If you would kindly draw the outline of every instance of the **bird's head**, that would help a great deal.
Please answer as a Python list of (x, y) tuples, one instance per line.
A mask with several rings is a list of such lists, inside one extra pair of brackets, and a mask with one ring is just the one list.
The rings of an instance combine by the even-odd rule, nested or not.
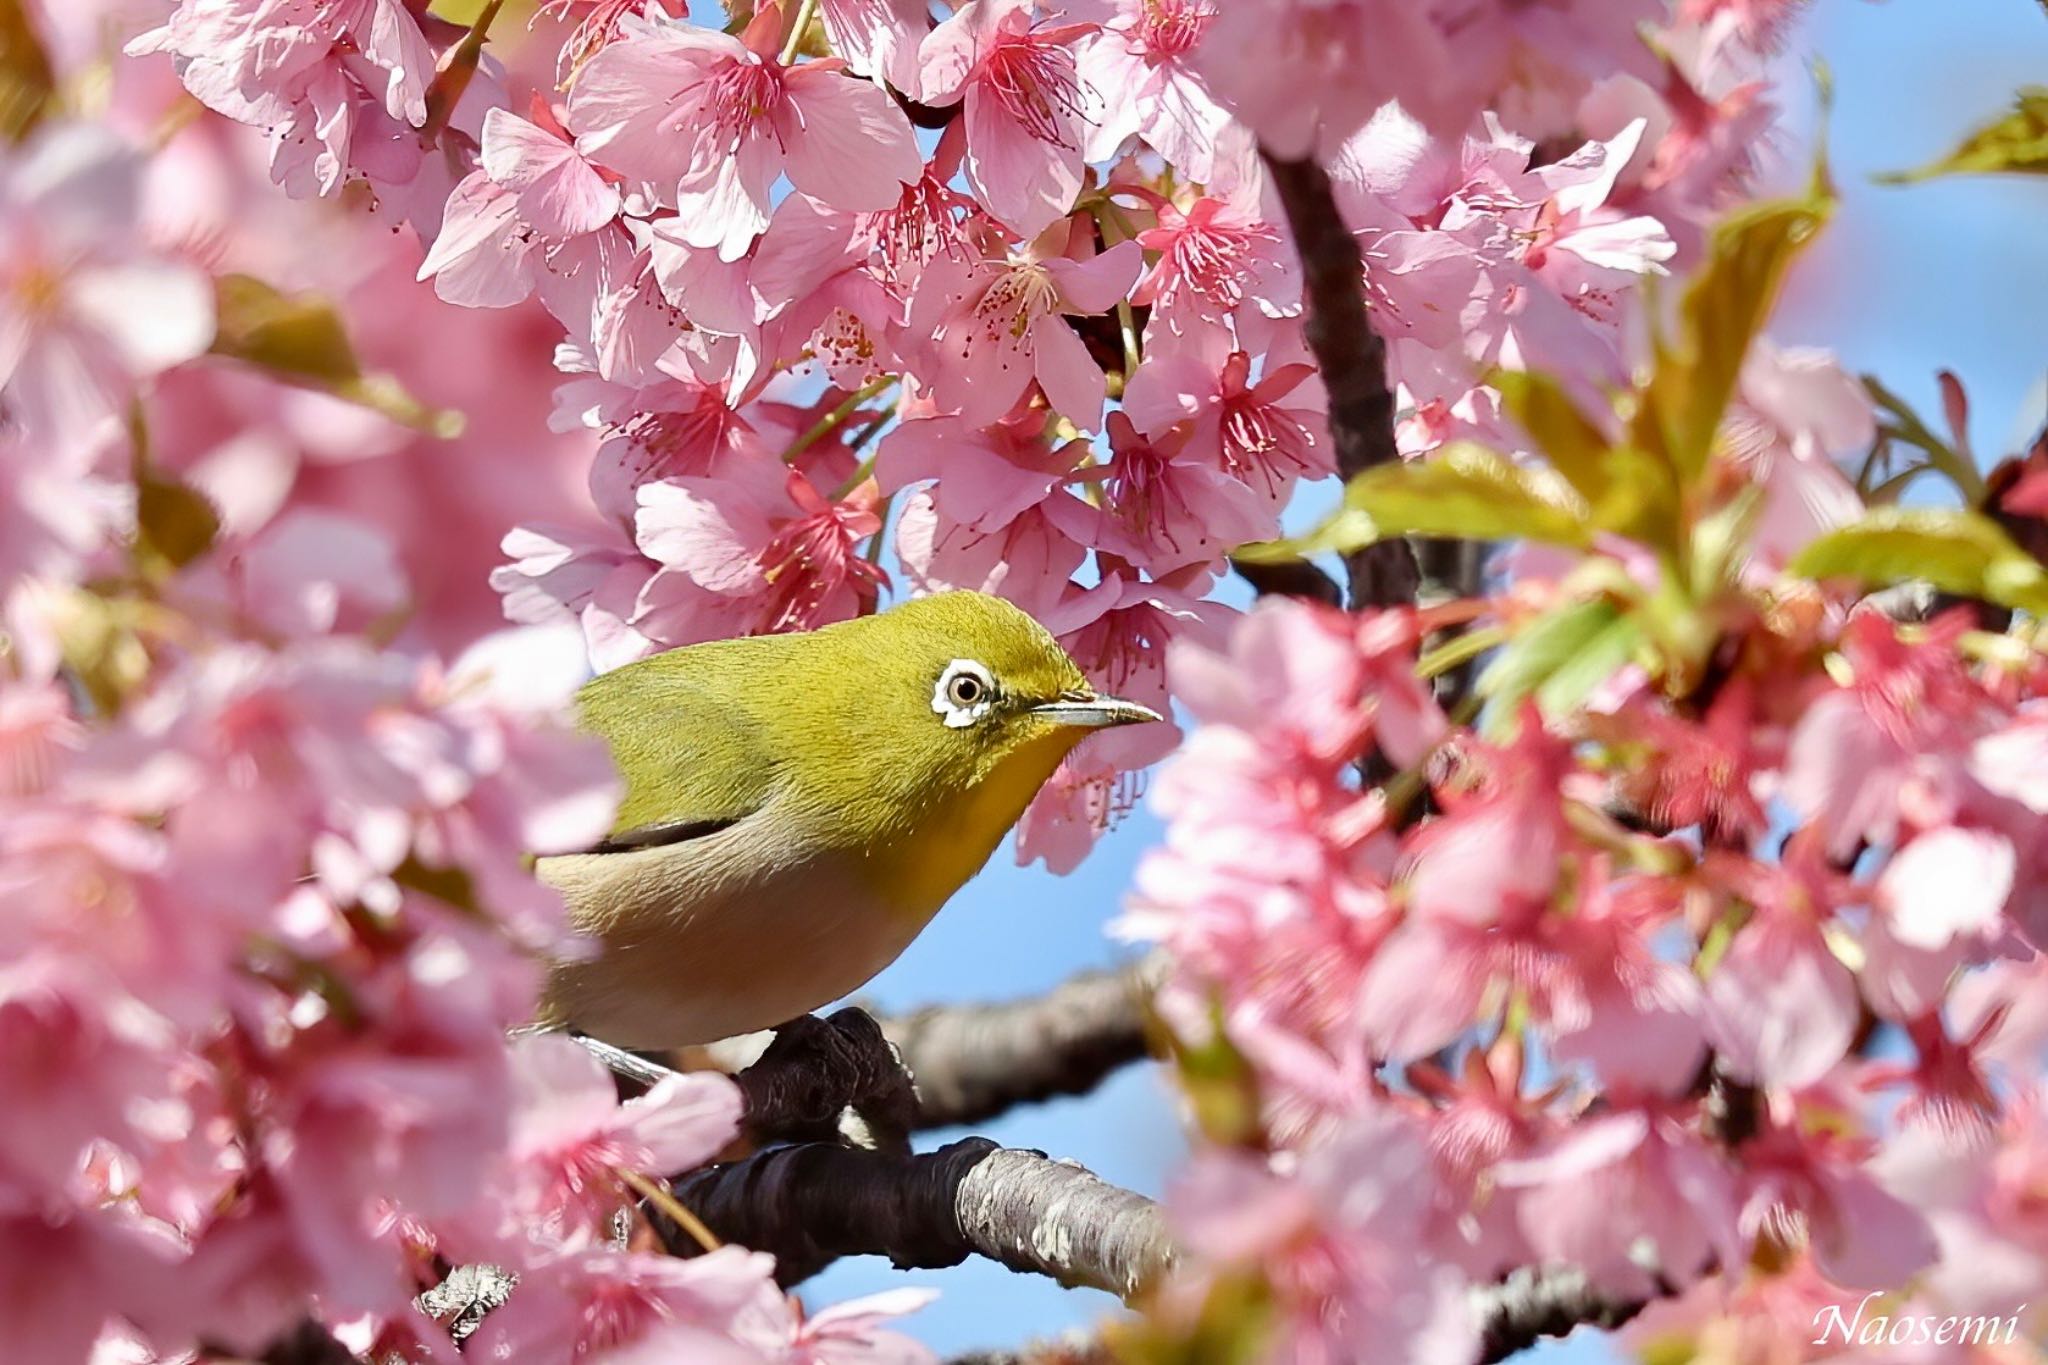
[(1099, 693), (1046, 629), (1011, 603), (977, 592), (950, 592), (910, 601), (874, 617), (820, 630), (814, 637), (853, 687), (860, 716), (854, 726), (875, 739), (868, 779), (907, 809), (976, 792), (998, 809), (1013, 806), (1011, 820), (1070, 749), (1095, 730), (1162, 720), (1158, 713), (1138, 703)]

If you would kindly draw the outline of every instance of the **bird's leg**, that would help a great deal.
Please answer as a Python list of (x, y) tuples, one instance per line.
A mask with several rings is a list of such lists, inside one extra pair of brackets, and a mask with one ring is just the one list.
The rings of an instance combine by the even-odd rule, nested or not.
[(833, 1013), (826, 1021), (839, 1035), (854, 1062), (856, 1085), (849, 1105), (866, 1130), (868, 1141), (859, 1143), (879, 1151), (906, 1153), (910, 1150), (909, 1138), (918, 1121), (918, 1102), (913, 1077), (896, 1047), (888, 1040), (875, 1018), (859, 1006), (850, 1006)]
[(839, 1137), (841, 1113), (850, 1107), (860, 1117), (876, 1145), (902, 1149), (915, 1122), (916, 1101), (910, 1075), (872, 1017), (855, 1006), (822, 1018), (806, 1015), (777, 1027), (774, 1038), (760, 1058), (735, 1076), (744, 1096), (746, 1126), (758, 1139), (829, 1140)]

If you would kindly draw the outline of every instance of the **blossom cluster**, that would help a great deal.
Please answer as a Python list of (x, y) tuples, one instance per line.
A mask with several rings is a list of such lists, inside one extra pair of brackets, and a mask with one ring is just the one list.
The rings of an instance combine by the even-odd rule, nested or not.
[[(810, 627), (872, 609), (894, 570), (909, 591), (972, 587), (1007, 596), (1047, 622), (1101, 685), (1162, 704), (1167, 642), (1210, 637), (1229, 613), (1205, 601), (1229, 550), (1275, 534), (1293, 488), (1335, 471), (1321, 391), (1303, 337), (1302, 275), (1261, 155), (1324, 158), (1367, 266), (1368, 294), (1404, 408), (1403, 451), (1414, 456), (1460, 436), (1502, 436), (1487, 370), (1539, 364), (1590, 393), (1625, 377), (1631, 297), (1643, 278), (1680, 266), (1741, 178), (1772, 112), (1759, 75), (1783, 5), (1473, 1), (1220, 4), (1210, 0), (971, 0), (936, 21), (916, 2), (740, 6), (722, 31), (663, 4), (559, 3), (559, 56), (539, 82), (483, 59), (396, 0), (314, 8), (187, 0), (130, 51), (171, 53), (183, 84), (212, 109), (267, 130), (274, 177), (294, 194), (356, 194), (413, 225), (430, 244), (420, 274), (449, 303), (496, 309), (536, 296), (560, 324), (555, 424), (598, 435), (589, 483), (596, 523), (537, 519), (512, 533), (496, 583), (516, 621), (578, 620), (597, 668), (707, 637)], [(1134, 775), (1162, 752), (1151, 736), (1090, 746), (1064, 768), (1024, 822), (1019, 855), (1070, 868), (1129, 799)]]
[[(1221, 1259), (1279, 1258), (1275, 1289), (1305, 1335), (1338, 1331), (1359, 1350), (1396, 1332), (1456, 1331), (1464, 1307), (1442, 1289), (1528, 1265), (1575, 1265), (1616, 1303), (1762, 1264), (1800, 1290), (1715, 1290), (1789, 1302), (1919, 1282), (1951, 1311), (2012, 1311), (2042, 1289), (2039, 1256), (2016, 1251), (2012, 1276), (1988, 1285), (1971, 1268), (1989, 1246), (2039, 1246), (2039, 1209), (2010, 1196), (2037, 1172), (2042, 961), (2037, 866), (2048, 809), (2040, 784), (2048, 679), (2040, 661), (1973, 669), (1956, 647), (1968, 624), (1960, 611), (1915, 628), (1809, 596), (1754, 624), (1727, 676), (1680, 707), (1635, 678), (1561, 728), (1530, 709), (1511, 738), (1487, 737), (1449, 721), (1414, 675), (1418, 622), (1412, 610), (1349, 618), (1308, 605), (1264, 604), (1237, 628), (1224, 652), (1188, 647), (1173, 656), (1176, 686), (1203, 723), (1158, 784), (1168, 843), (1143, 864), (1125, 931), (1168, 944), (1179, 970), (1168, 1004), (1191, 1037), (1219, 1028), (1259, 1076), (1257, 1130), (1301, 1163), (1265, 1200), (1289, 1211), (1246, 1245), (1242, 1207), (1265, 1164), (1222, 1154), (1197, 1165), (1184, 1188), (1189, 1235)], [(1361, 788), (1355, 765), (1370, 752), (1421, 777), (1420, 790)], [(1416, 1244), (1431, 1254), (1363, 1265), (1332, 1291), (1325, 1262)]]
[[(744, 1249), (680, 1261), (618, 1246), (612, 1224), (640, 1182), (708, 1161), (736, 1131), (733, 1087), (691, 1077), (621, 1107), (601, 1070), (563, 1039), (505, 1040), (530, 1014), (541, 955), (573, 950), (525, 859), (600, 836), (615, 792), (601, 753), (563, 724), (576, 647), (599, 669), (710, 637), (808, 628), (875, 609), (884, 592), (981, 588), (1034, 613), (1104, 688), (1200, 722), (1156, 786), (1168, 843), (1145, 862), (1124, 929), (1167, 946), (1175, 974), (1162, 998), (1206, 1138), (1174, 1201), (1188, 1263), (1157, 1317), (1238, 1292), (1263, 1303), (1270, 1359), (1470, 1358), (1469, 1289), (1519, 1267), (1570, 1266), (1615, 1303), (1675, 1293), (1634, 1328), (1642, 1341), (1800, 1343), (1817, 1305), (1898, 1290), (1900, 1315), (2007, 1313), (2045, 1292), (2040, 1105), (2044, 679), (2037, 652), (1966, 612), (1906, 623), (1782, 571), (1864, 508), (1836, 460), (1871, 443), (1870, 401), (1824, 352), (1748, 345), (1711, 453), (1640, 474), (1643, 374), (1671, 368), (1645, 282), (1712, 266), (1713, 224), (1745, 194), (1776, 115), (1763, 73), (1800, 5), (1777, 0), (832, 0), (734, 6), (722, 28), (667, 0), (549, 0), (526, 35), (440, 19), (418, 0), (96, 0), (29, 11), (49, 61), (7, 65), (0, 161), (0, 1040), (0, 1089), (36, 1122), (0, 1129), (0, 1357), (167, 1357), (200, 1342), (257, 1353), (309, 1313), (365, 1357), (457, 1358), (415, 1297), (460, 1262), (504, 1266), (520, 1285), (466, 1349), (496, 1358), (919, 1362), (928, 1353), (882, 1325), (915, 1294), (806, 1316)], [(1571, 534), (1503, 554), (1509, 584), (1469, 601), (1356, 615), (1270, 602), (1241, 617), (1210, 597), (1233, 552), (1275, 536), (1298, 489), (1338, 472), (1297, 251), (1273, 167), (1318, 161), (1354, 244), (1410, 470), (1470, 470), (1473, 450)], [(1164, 749), (1150, 727), (1081, 747), (1024, 817), (1019, 856), (1073, 867)], [(1431, 681), (1492, 639), (1483, 714), (1443, 706)], [(1577, 486), (1547, 440), (1565, 407), (1602, 463)], [(477, 641), (499, 613), (541, 634)]]
[[(880, 1325), (918, 1293), (806, 1315), (775, 1283), (771, 1258), (732, 1247), (689, 1261), (618, 1246), (613, 1220), (639, 1198), (631, 1182), (700, 1166), (736, 1135), (739, 1093), (723, 1076), (681, 1076), (622, 1106), (606, 1071), (566, 1038), (509, 1036), (532, 1018), (545, 958), (575, 952), (558, 896), (531, 876), (531, 856), (586, 847), (610, 828), (619, 784), (601, 744), (571, 730), (565, 704), (585, 673), (575, 633), (507, 632), (486, 579), (506, 523), (553, 506), (577, 485), (589, 442), (545, 432), (546, 399), (502, 391), (547, 366), (544, 313), (457, 314), (414, 280), (419, 247), (372, 219), (287, 204), (243, 128), (191, 113), (168, 70), (104, 50), (150, 17), (119, 3), (28, 11), (26, 32), (51, 84), (22, 86), (9, 48), (5, 106), (34, 114), (0, 150), (0, 1066), (8, 1113), (0, 1128), (0, 1359), (26, 1362), (182, 1360), (196, 1348), (256, 1358), (312, 1321), (367, 1359), (458, 1360), (451, 1333), (416, 1302), (457, 1264), (489, 1264), (519, 1278), (519, 1299), (479, 1329), (470, 1348), (501, 1358), (591, 1358), (634, 1347), (731, 1362), (924, 1361), (929, 1354)], [(415, 47), (367, 6), (312, 18), (392, 38), (392, 118), (417, 105)], [(266, 49), (266, 76), (318, 99), (342, 74), (300, 41)], [(516, 445), (521, 479), (495, 482), (488, 470)], [(248, 86), (253, 108), (284, 88)], [(474, 369), (442, 366), (458, 347)]]
[[(1799, 1358), (1828, 1308), (1881, 1299), (1891, 1321), (1987, 1315), (2023, 1326), (2048, 1287), (2048, 1232), (2039, 1199), (2048, 929), (2039, 891), (2048, 832), (2048, 663), (1959, 606), (1918, 623), (1773, 575), (1738, 593), (1748, 606), (1717, 645), (1718, 668), (1681, 689), (1633, 662), (1608, 661), (1583, 702), (1455, 723), (1416, 671), (1430, 615), (1408, 608), (1348, 616), (1315, 605), (1264, 602), (1218, 648), (1176, 644), (1169, 669), (1176, 693), (1202, 723), (1156, 785), (1168, 838), (1141, 866), (1122, 932), (1166, 945), (1176, 970), (1161, 1005), (1194, 1056), (1190, 1084), (1216, 1086), (1216, 1053), (1239, 1059), (1246, 1074), (1176, 1194), (1179, 1223), (1202, 1268), (1175, 1292), (1199, 1295), (1252, 1270), (1277, 1308), (1279, 1360), (1340, 1360), (1387, 1348), (1415, 1359), (1470, 1357), (1479, 1329), (1465, 1292), (1523, 1267), (1572, 1267), (1606, 1303), (1661, 1300), (1628, 1331), (1645, 1355), (1730, 1349), (1730, 1359)], [(1459, 611), (1512, 615), (1509, 593)], [(1360, 781), (1361, 764), (1396, 772), (1377, 786)]]

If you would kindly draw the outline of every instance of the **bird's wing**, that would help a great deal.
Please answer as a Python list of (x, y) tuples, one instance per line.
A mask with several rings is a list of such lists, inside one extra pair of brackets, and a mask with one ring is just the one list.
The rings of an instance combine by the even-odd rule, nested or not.
[(635, 665), (604, 675), (587, 685), (579, 701), (583, 725), (607, 741), (627, 786), (612, 834), (588, 851), (595, 853), (627, 852), (704, 837), (736, 824), (768, 803), (780, 775), (752, 717), (743, 710), (723, 702), (707, 683), (663, 669)]

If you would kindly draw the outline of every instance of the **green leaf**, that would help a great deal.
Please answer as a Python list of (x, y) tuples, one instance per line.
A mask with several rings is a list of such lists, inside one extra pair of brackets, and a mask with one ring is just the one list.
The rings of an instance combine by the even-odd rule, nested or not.
[(53, 70), (23, 0), (0, 0), (0, 140), (19, 141), (33, 128), (45, 112), (56, 89)]
[(1879, 183), (1906, 184), (1950, 174), (1997, 173), (2048, 174), (2048, 87), (2024, 87), (2015, 98), (2011, 112), (1971, 132), (1948, 155), (1916, 169), (1873, 176)]
[(1504, 409), (1536, 443), (1537, 448), (1588, 503), (1598, 503), (1612, 483), (1613, 446), (1597, 424), (1583, 414), (1561, 385), (1551, 376), (1521, 371), (1497, 370), (1485, 378), (1499, 393)]
[(287, 296), (266, 283), (244, 274), (227, 274), (216, 280), (218, 325), (212, 352), (254, 364), (292, 381), (326, 388), (360, 379), (361, 371), (341, 320), (331, 305), (313, 295)]
[[(1520, 702), (1562, 675), (1565, 680), (1552, 689), (1553, 706), (1566, 707), (1577, 702), (1619, 664), (1605, 665), (1619, 647), (1618, 625), (1628, 625), (1630, 651), (1641, 631), (1615, 602), (1603, 596), (1566, 605), (1541, 617), (1502, 649), (1478, 681), (1479, 692), (1500, 705), (1493, 710), (1489, 728), (1496, 732), (1512, 724)], [(1576, 662), (1589, 653), (1597, 657), (1584, 665)], [(1596, 669), (1605, 669), (1589, 679), (1586, 675)]]
[(1708, 261), (1684, 294), (1677, 347), (1657, 344), (1653, 372), (1630, 425), (1634, 443), (1669, 466), (1681, 488), (1691, 488), (1704, 470), (1749, 345), (1770, 314), (1788, 265), (1826, 222), (1834, 201), (1818, 189), (1804, 198), (1761, 202), (1731, 216), (1715, 230)]
[(316, 295), (288, 295), (248, 275), (228, 274), (216, 280), (218, 324), (212, 353), (252, 364), (284, 381), (324, 391), (371, 409), (402, 424), (445, 438), (461, 431), (462, 415), (425, 407), (388, 374), (365, 373), (359, 365), (342, 320), (331, 304)]
[(1211, 1029), (1206, 1040), (1185, 1038), (1169, 1029), (1164, 1031), (1178, 1071), (1178, 1079), (1188, 1101), (1190, 1117), (1206, 1139), (1219, 1145), (1240, 1145), (1255, 1141), (1260, 1130), (1262, 1109), (1256, 1070), (1230, 1039), (1225, 1029), (1221, 1001), (1209, 1002)]
[(1571, 711), (1633, 659), (1644, 640), (1642, 628), (1636, 616), (1618, 612), (1536, 688), (1535, 698), (1544, 711), (1557, 716)]
[(1546, 375), (1497, 370), (1486, 379), (1500, 393), (1504, 409), (1525, 430), (1552, 465), (1590, 505), (1590, 521), (1597, 529), (1612, 531), (1666, 552), (1677, 551), (1679, 492), (1668, 464), (1632, 445), (1611, 443), (1598, 425), (1580, 410), (1561, 384)]
[(1231, 559), (1255, 565), (1291, 563), (1321, 553), (1347, 553), (1375, 543), (1383, 537), (1377, 524), (1364, 511), (1347, 507), (1340, 509), (1316, 528), (1299, 536), (1242, 545), (1232, 552)]
[[(1258, 1268), (1213, 1271), (1193, 1312), (1183, 1297), (1142, 1316), (1125, 1318), (1105, 1325), (1102, 1338), (1117, 1365), (1253, 1365), (1272, 1358), (1274, 1344), (1271, 1337), (1276, 1311), (1272, 1289)], [(1067, 1356), (1056, 1351), (1043, 1357), (1048, 1365)]]
[(2025, 611), (2037, 617), (2048, 616), (2048, 570), (2008, 537), (1996, 523), (1979, 514), (1958, 509), (1908, 509), (1886, 507), (1874, 509), (1858, 522), (1823, 536), (1808, 545), (1790, 565), (1790, 573), (1809, 578), (1850, 578), (1873, 587), (1911, 580), (1923, 580), (1949, 593)]
[(1426, 459), (1377, 466), (1354, 477), (1346, 489), (1343, 508), (1321, 526), (1301, 537), (1240, 549), (1239, 556), (1258, 563), (1324, 552), (1349, 552), (1386, 537), (1409, 534), (1481, 540), (1526, 539), (1583, 547), (1592, 538), (1584, 507), (1569, 490), (1541, 471), (1523, 468), (1484, 448), (1463, 443), (1448, 446)]
[(178, 569), (207, 552), (221, 528), (216, 509), (204, 495), (178, 479), (147, 468), (137, 475), (137, 529), (139, 546)]
[(411, 853), (390, 875), (398, 885), (434, 898), (469, 915), (475, 916), (483, 914), (474, 884), (467, 871), (459, 866), (434, 866), (421, 861), (416, 851)]
[[(1917, 448), (1928, 458), (1927, 468), (1941, 474), (1953, 483), (1966, 503), (1980, 504), (1984, 494), (1983, 478), (1970, 459), (1934, 433), (1904, 399), (1889, 389), (1875, 375), (1865, 374), (1859, 378), (1883, 417), (1878, 426), (1880, 440), (1896, 440)], [(1895, 495), (1903, 487), (1901, 483), (1888, 490)]]

